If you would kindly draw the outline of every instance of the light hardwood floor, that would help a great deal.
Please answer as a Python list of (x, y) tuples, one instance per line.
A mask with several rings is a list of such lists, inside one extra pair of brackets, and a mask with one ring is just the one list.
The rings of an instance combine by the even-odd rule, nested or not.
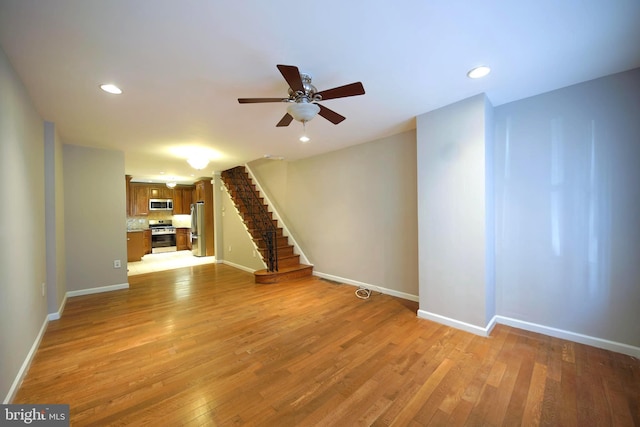
[(51, 322), (14, 403), (69, 403), (72, 426), (139, 425), (175, 426), (182, 425), (333, 426), (382, 425), (415, 426), (502, 425), (623, 426), (640, 425), (640, 362), (631, 357), (499, 325), (487, 339), (417, 318), (416, 303), (374, 293), (368, 301), (356, 298), (352, 286), (335, 284), (315, 277), (282, 284), (255, 285), (251, 274), (224, 265), (210, 264), (129, 277), (131, 289), (70, 298), (61, 319)]

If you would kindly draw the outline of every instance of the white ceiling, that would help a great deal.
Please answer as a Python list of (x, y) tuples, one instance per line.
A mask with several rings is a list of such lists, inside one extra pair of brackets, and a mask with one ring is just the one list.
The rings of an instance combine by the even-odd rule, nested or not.
[[(270, 154), (293, 160), (381, 138), (416, 127), (413, 117), (484, 91), (495, 106), (565, 86), (640, 66), (640, 0), (490, 0), (480, 1), (394, 0), (333, 0), (297, 2), (281, 0), (0, 0), (0, 43), (43, 118), (54, 123), (64, 143), (118, 149), (125, 152), (125, 171), (135, 177), (162, 180), (171, 175), (187, 183), (195, 172), (184, 162), (189, 148), (208, 148), (212, 163), (200, 175), (228, 168)], [(238, 104), (237, 97), (287, 97), (287, 85), (275, 65), (295, 65), (312, 76), (318, 91), (361, 80), (366, 90), (366, 95), (325, 101), (324, 105), (348, 118), (337, 126), (318, 116), (306, 126), (312, 142), (301, 145), (302, 124), (294, 121), (287, 129), (274, 126), (286, 112), (286, 104)], [(465, 72), (482, 63), (492, 67), (492, 74), (481, 80), (468, 79)], [(117, 97), (100, 91), (99, 85), (106, 82), (116, 83), (125, 92)]]

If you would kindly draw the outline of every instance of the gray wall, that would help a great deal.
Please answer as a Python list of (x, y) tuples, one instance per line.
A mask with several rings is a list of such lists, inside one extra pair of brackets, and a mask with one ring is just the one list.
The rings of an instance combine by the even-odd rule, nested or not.
[[(126, 198), (124, 156), (124, 152), (69, 145), (64, 145), (64, 200), (67, 292), (110, 286), (125, 285), (127, 281), (126, 262), (127, 258), (126, 237)], [(118, 269), (113, 268), (113, 260), (121, 260), (122, 267)]]
[(628, 72), (569, 87), (495, 108), (497, 280), (497, 312), (504, 316), (640, 347), (640, 68)]
[(417, 299), (418, 292), (417, 265), (418, 258), (416, 188), (416, 141), (415, 130), (387, 138), (292, 162), (261, 160), (249, 163), (265, 192), (283, 217), (289, 229), (314, 267), (315, 272), (387, 289), (406, 298)]
[(420, 255), (419, 260), (420, 304), (419, 315), (449, 323), (461, 322), (483, 329), (495, 314), (494, 305), (487, 295), (494, 296), (492, 237), (487, 225), (491, 210), (491, 202), (487, 197), (487, 143), (487, 128), (491, 127), (491, 106), (484, 95), (479, 95), (419, 116), (417, 120), (418, 210)]
[(44, 158), (44, 125), (21, 82), (11, 67), (3, 51), (0, 48), (0, 183), (0, 199), (4, 202), (0, 212), (0, 301), (0, 395), (4, 400), (11, 388), (12, 384), (43, 325), (47, 316), (47, 302), (41, 291), (41, 286), (46, 280)]
[(64, 191), (63, 168), (63, 145), (58, 136), (54, 124), (50, 122), (45, 122), (45, 197), (46, 207), (45, 211), (46, 217), (46, 247), (47, 259), (46, 263), (47, 275), (47, 297), (48, 313), (54, 313), (57, 318), (66, 293), (66, 265), (64, 233)]
[(474, 97), (418, 117), (418, 188), (420, 236), (420, 313), (432, 313), (463, 328), (467, 325), (487, 330), (495, 312), (496, 321), (637, 355), (640, 345), (640, 184), (640, 68), (492, 108), (482, 101), (483, 96)]
[[(0, 237), (4, 243), (0, 248), (0, 395), (5, 401), (12, 397), (14, 381), (19, 380), (34, 345), (45, 328), (48, 314), (57, 315), (67, 291), (78, 291), (97, 287), (127, 284), (126, 263), (124, 153), (63, 145), (52, 123), (45, 123), (37, 112), (20, 80), (11, 67), (4, 53), (0, 48), (0, 177), (5, 184), (0, 187), (0, 198), (5, 201), (5, 208), (0, 210)], [(122, 259), (122, 269), (113, 269), (113, 259)], [(42, 295), (42, 283), (46, 286), (47, 296)]]

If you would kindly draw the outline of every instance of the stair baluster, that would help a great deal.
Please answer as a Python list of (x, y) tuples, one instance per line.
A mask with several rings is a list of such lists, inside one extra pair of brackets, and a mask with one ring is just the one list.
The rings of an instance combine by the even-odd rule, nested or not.
[(277, 230), (265, 206), (261, 201), (257, 192), (254, 188), (244, 168), (245, 167), (236, 167), (223, 172), (223, 177), (227, 185), (234, 191), (237, 196), (237, 200), (243, 205), (246, 215), (260, 235), (265, 243), (265, 262), (269, 272), (278, 271), (277, 238)]

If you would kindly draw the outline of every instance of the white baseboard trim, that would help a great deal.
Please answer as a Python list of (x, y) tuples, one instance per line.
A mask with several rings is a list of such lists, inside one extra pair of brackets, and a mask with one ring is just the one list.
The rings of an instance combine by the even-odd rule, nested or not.
[(497, 315), (493, 317), (497, 323), (502, 324), (516, 328), (538, 333), (591, 346), (611, 351), (628, 355), (640, 359), (640, 348), (626, 344), (595, 337), (542, 325), (503, 316)]
[(418, 310), (417, 313), (418, 317), (429, 320), (471, 333), (485, 337), (489, 336), (496, 323), (495, 315), (485, 327), (482, 327), (433, 313), (423, 310)]
[(569, 331), (503, 316), (496, 314), (484, 328), (423, 310), (418, 310), (417, 315), (419, 317), (482, 336), (489, 336), (496, 323), (549, 336), (595, 347), (631, 356), (640, 359), (640, 348), (625, 344)]
[(47, 316), (44, 321), (44, 322), (21, 367), (5, 398), (4, 399), (3, 404), (10, 404), (19, 388), (27, 372), (38, 349), (47, 327), (49, 321)]
[(322, 278), (333, 281), (338, 282), (349, 285), (366, 288), (367, 289), (403, 299), (418, 302), (419, 298), (418, 296), (386, 288), (373, 285), (366, 283), (337, 276), (320, 272), (314, 271), (312, 275)]
[(252, 269), (248, 267), (225, 260), (222, 260), (222, 263), (241, 270), (254, 274), (256, 270)]
[(125, 289), (129, 289), (129, 283), (125, 283), (123, 284), (109, 285), (107, 286), (92, 288), (73, 291), (69, 291), (66, 293), (66, 297), (73, 297), (92, 294), (99, 293), (107, 292)]
[(48, 321), (59, 320), (61, 317), (63, 311), (66, 304), (67, 298), (67, 297), (66, 293), (61, 304), (57, 312), (48, 314)]

